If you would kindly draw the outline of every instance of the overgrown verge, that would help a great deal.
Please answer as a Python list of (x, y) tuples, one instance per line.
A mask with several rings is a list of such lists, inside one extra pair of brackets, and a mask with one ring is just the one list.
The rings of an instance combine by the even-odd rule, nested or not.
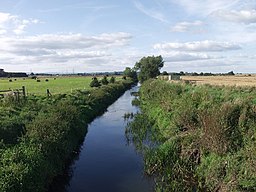
[(143, 113), (134, 120), (127, 129), (129, 139), (133, 139), (134, 141), (144, 153), (145, 161), (145, 171), (151, 175), (155, 175), (157, 191), (256, 191), (256, 185), (256, 88), (215, 87), (213, 86), (195, 86), (187, 84), (170, 83), (157, 80), (151, 80), (144, 82), (140, 90), (140, 103)]
[(4, 192), (46, 191), (48, 186), (56, 175), (62, 172), (66, 161), (71, 155), (78, 145), (83, 139), (87, 131), (86, 127), (89, 122), (98, 115), (104, 112), (108, 106), (114, 102), (119, 97), (134, 83), (130, 80), (118, 82), (97, 88), (90, 91), (79, 91), (70, 95), (57, 95), (50, 98), (40, 97), (31, 97), (22, 103), (13, 103), (6, 100), (1, 100), (0, 105), (0, 135), (1, 139), (0, 146), (0, 191)]

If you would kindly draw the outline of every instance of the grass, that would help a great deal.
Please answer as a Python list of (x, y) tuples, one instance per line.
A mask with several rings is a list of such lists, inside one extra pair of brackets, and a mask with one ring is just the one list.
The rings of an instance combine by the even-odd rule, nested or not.
[[(156, 176), (155, 180), (156, 184), (156, 191), (196, 191), (232, 191), (236, 192), (243, 191), (256, 191), (256, 91), (256, 87), (238, 87), (203, 85), (194, 85), (182, 83), (171, 83), (159, 80), (150, 80), (143, 83), (140, 89), (140, 104), (142, 113), (139, 117), (135, 116), (134, 121), (130, 125), (127, 130), (129, 140), (135, 141), (135, 147), (138, 142), (138, 150), (142, 149), (144, 156), (146, 173)], [(151, 121), (151, 125), (147, 124)]]
[[(49, 89), (52, 95), (53, 94), (67, 93), (71, 93), (75, 90), (88, 90), (92, 88), (89, 85), (91, 81), (91, 77), (58, 77), (54, 79), (54, 77), (44, 78), (46, 77), (42, 78), (39, 78), (40, 82), (37, 82), (37, 80), (29, 78), (16, 78), (16, 82), (14, 78), (12, 78), (12, 82), (9, 82), (9, 79), (5, 78), (0, 79), (0, 90), (16, 89), (20, 89), (23, 85), (24, 87), (25, 85), (26, 91), (29, 95), (33, 94), (34, 95), (46, 95), (46, 90)], [(98, 78), (99, 80), (102, 78)], [(48, 81), (45, 80), (48, 79)]]

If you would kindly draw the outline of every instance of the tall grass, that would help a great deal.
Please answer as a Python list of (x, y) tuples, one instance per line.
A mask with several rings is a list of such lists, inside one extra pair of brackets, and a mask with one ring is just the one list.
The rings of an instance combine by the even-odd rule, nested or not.
[[(153, 147), (148, 147), (144, 150), (145, 160), (145, 168), (147, 173), (156, 175), (157, 181), (156, 183), (157, 191), (191, 191), (196, 189), (199, 191), (256, 191), (256, 138), (256, 88), (215, 87), (207, 85), (197, 86), (186, 84), (169, 83), (157, 80), (149, 80), (142, 85), (140, 92), (140, 102), (143, 113), (153, 124), (150, 126), (137, 126), (136, 117), (133, 125), (128, 128), (134, 132), (134, 139), (143, 141), (146, 136), (137, 138), (137, 132), (146, 134), (153, 132), (156, 145)], [(145, 120), (142, 122), (149, 122)]]

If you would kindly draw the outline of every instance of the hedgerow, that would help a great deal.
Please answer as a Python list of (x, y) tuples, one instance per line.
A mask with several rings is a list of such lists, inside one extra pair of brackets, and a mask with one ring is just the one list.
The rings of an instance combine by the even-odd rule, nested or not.
[(61, 94), (50, 97), (30, 96), (18, 106), (4, 103), (0, 100), (0, 111), (1, 115), (0, 128), (0, 192), (9, 192), (46, 191), (53, 178), (62, 172), (65, 166), (66, 161), (70, 158), (73, 152), (79, 145), (83, 139), (87, 131), (87, 124), (97, 116), (104, 112), (108, 106), (112, 103), (134, 83), (130, 80), (128, 80), (101, 86), (89, 91), (78, 91), (72, 94)]

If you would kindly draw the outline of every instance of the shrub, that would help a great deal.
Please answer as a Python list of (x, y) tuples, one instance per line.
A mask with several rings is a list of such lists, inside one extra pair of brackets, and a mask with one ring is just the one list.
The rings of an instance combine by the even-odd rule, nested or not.
[(113, 77), (111, 77), (109, 82), (111, 83), (115, 83), (115, 77), (111, 76)]
[(107, 80), (107, 76), (104, 76), (102, 80), (101, 79), (101, 83), (104, 85), (106, 85), (110, 82)]
[(101, 85), (97, 78), (98, 77), (93, 77), (91, 83), (90, 82), (90, 87), (100, 87)]

